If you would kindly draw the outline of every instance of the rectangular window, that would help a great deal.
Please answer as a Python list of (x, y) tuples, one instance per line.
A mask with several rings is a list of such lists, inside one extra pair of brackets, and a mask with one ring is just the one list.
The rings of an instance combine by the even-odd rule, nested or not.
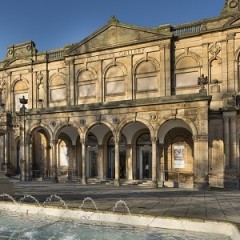
[(106, 82), (106, 94), (109, 95), (121, 94), (125, 92), (124, 89), (125, 89), (124, 82), (125, 81), (109, 81), (111, 82)]
[(151, 76), (153, 77), (146, 77), (138, 78), (136, 79), (137, 91), (150, 91), (157, 90), (157, 80), (156, 76)]
[(95, 84), (88, 84), (84, 85), (79, 85), (79, 97), (90, 97), (95, 96)]
[(52, 88), (50, 91), (50, 97), (51, 101), (58, 101), (65, 100), (66, 98), (66, 89), (65, 87), (63, 88)]
[(192, 71), (194, 72), (177, 73), (176, 76), (176, 87), (183, 87), (194, 86), (198, 85), (198, 81), (199, 73), (198, 71)]

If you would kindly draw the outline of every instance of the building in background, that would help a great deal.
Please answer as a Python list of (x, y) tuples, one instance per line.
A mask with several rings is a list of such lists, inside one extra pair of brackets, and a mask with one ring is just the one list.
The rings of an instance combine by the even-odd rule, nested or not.
[(0, 62), (0, 163), (9, 175), (20, 175), (21, 180), (54, 180), (58, 181), (75, 180), (84, 184), (110, 182), (117, 184), (146, 184), (154, 186), (183, 187), (193, 188), (214, 187), (239, 189), (240, 163), (240, 37), (240, 0), (227, 0), (219, 17), (175, 26), (165, 25), (154, 28), (145, 28), (121, 23), (114, 17), (104, 26), (80, 42), (47, 52), (38, 52), (32, 41), (14, 45), (9, 47), (5, 59)]

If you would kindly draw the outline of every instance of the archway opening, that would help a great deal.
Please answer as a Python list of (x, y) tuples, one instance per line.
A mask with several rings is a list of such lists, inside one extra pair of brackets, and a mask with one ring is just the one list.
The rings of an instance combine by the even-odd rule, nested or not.
[(177, 186), (181, 185), (186, 186), (193, 186), (193, 152), (194, 154), (193, 144), (192, 133), (187, 130), (186, 128), (176, 127), (168, 131), (164, 139), (164, 160), (162, 168), (164, 172), (166, 181), (173, 182)]
[(32, 164), (31, 168), (32, 172), (32, 178), (34, 179), (41, 178), (50, 177), (51, 173), (51, 168), (50, 159), (49, 154), (50, 156), (49, 140), (44, 130), (43, 129), (39, 129), (33, 134), (32, 139), (32, 160), (31, 164)]
[(152, 145), (151, 140), (150, 133), (143, 133), (138, 137), (136, 145), (137, 149), (137, 156), (136, 167), (137, 169), (136, 174), (136, 178), (139, 179), (151, 179), (152, 175)]

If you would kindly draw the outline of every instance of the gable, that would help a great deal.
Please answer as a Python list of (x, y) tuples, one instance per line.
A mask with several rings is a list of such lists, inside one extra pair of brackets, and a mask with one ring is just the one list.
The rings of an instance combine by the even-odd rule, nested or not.
[(18, 59), (13, 59), (12, 61), (8, 61), (5, 66), (6, 67), (8, 67), (18, 65), (27, 65), (32, 63), (32, 61), (33, 60), (24, 58), (20, 58)]
[(240, 17), (238, 16), (234, 17), (229, 19), (231, 20), (229, 20), (223, 25), (228, 27), (231, 26), (236, 26), (240, 24)]
[(106, 27), (89, 36), (88, 38), (77, 44), (69, 51), (69, 55), (74, 54), (86, 53), (93, 50), (105, 49), (110, 47), (117, 46), (146, 41), (147, 40), (171, 37), (171, 34), (167, 33), (166, 32), (162, 33), (157, 30), (147, 29), (143, 28), (133, 27), (129, 25), (119, 24), (111, 24)]

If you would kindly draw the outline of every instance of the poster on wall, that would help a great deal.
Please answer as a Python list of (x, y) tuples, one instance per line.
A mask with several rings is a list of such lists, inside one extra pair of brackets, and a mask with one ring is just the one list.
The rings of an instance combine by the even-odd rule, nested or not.
[(184, 146), (174, 146), (174, 168), (183, 168), (185, 167), (184, 160)]

